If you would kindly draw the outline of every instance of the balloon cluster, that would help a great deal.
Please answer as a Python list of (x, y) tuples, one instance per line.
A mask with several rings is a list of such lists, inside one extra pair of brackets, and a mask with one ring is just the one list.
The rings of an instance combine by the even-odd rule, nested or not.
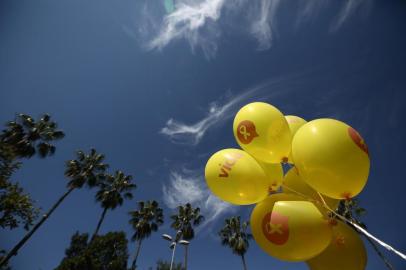
[[(308, 122), (298, 116), (285, 116), (275, 107), (267, 103), (255, 102), (242, 107), (236, 115), (233, 124), (234, 137), (242, 149), (222, 149), (210, 157), (205, 168), (205, 177), (210, 190), (222, 200), (239, 205), (257, 204), (251, 213), (251, 226), (254, 239), (263, 250), (272, 256), (285, 261), (306, 261), (311, 270), (328, 269), (363, 270), (366, 265), (366, 252), (362, 241), (356, 232), (345, 223), (329, 218), (329, 210), (336, 209), (340, 200), (349, 199), (359, 194), (365, 185), (368, 177), (370, 164), (368, 149), (364, 141), (357, 131), (343, 122), (332, 119), (318, 119)], [(290, 168), (285, 175), (282, 164), (290, 164)]]

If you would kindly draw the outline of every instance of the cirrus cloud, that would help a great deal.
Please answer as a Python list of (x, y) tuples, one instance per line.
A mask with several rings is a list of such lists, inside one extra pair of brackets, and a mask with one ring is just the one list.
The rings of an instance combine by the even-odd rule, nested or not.
[(223, 201), (211, 194), (204, 183), (204, 177), (197, 171), (183, 169), (179, 171), (171, 171), (169, 179), (169, 183), (164, 184), (162, 188), (163, 194), (163, 200), (167, 207), (174, 209), (180, 205), (183, 205), (189, 203), (193, 205), (193, 207), (199, 207), (205, 219), (203, 223), (199, 228), (199, 230), (211, 224), (226, 213), (231, 213), (237, 210), (237, 207)]
[[(238, 30), (249, 34), (258, 41), (258, 50), (265, 50), (271, 48), (277, 32), (277, 20), (280, 13), (281, 7), (289, 3), (279, 0), (176, 0), (174, 4), (174, 11), (168, 14), (162, 13), (157, 15), (157, 2), (146, 2), (140, 10), (137, 33), (130, 31), (128, 27), (124, 27), (124, 31), (132, 36), (141, 35), (145, 46), (149, 50), (161, 50), (173, 41), (183, 39), (187, 41), (194, 52), (196, 48), (201, 48), (207, 58), (214, 57), (218, 48), (217, 41), (224, 31), (229, 31), (229, 26), (238, 23)], [(373, 0), (352, 0), (339, 3), (332, 0), (298, 0), (290, 15), (293, 19), (292, 21), (295, 27), (302, 27), (306, 21), (316, 17), (324, 10), (328, 8), (334, 8), (336, 15), (331, 18), (330, 28), (331, 32), (337, 31), (341, 27), (360, 10), (369, 10)], [(221, 24), (220, 21), (225, 18), (234, 23)]]

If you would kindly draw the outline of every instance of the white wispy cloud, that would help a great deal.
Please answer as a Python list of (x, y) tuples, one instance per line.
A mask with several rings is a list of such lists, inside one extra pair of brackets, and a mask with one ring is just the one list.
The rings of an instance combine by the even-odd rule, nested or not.
[(369, 5), (373, 2), (370, 0), (353, 0), (349, 1), (345, 1), (345, 2), (342, 7), (338, 14), (336, 19), (332, 24), (330, 28), (331, 31), (335, 31), (339, 29), (347, 20), (347, 19), (355, 13), (359, 8), (365, 4), (365, 5)]
[(165, 127), (161, 129), (161, 133), (169, 137), (172, 142), (182, 144), (189, 144), (194, 145), (198, 144), (208, 129), (212, 126), (218, 122), (226, 119), (228, 117), (226, 115), (229, 111), (233, 104), (239, 101), (237, 99), (233, 99), (227, 103), (222, 106), (218, 107), (216, 105), (212, 104), (209, 109), (207, 116), (202, 119), (194, 124), (188, 125), (171, 118), (167, 122)]
[(164, 201), (166, 205), (170, 208), (175, 208), (182, 204), (189, 203), (194, 204), (194, 203), (203, 201), (207, 196), (207, 190), (204, 189), (200, 179), (195, 176), (187, 175), (174, 171), (170, 173), (169, 185), (164, 185), (163, 188)]
[[(175, 9), (172, 13), (160, 17), (156, 17), (156, 3), (146, 2), (140, 13), (141, 20), (138, 21), (138, 34), (147, 39), (146, 48), (150, 50), (160, 50), (173, 41), (181, 39), (187, 40), (193, 52), (197, 47), (202, 49), (207, 58), (213, 57), (217, 50), (217, 41), (224, 31), (228, 31), (227, 24), (220, 25), (220, 20), (224, 17), (228, 17), (233, 21), (237, 20), (240, 31), (246, 31), (258, 41), (258, 50), (264, 50), (269, 49), (275, 39), (277, 31), (277, 18), (280, 14), (281, 6), (288, 4), (280, 0), (176, 0)], [(323, 9), (332, 8), (337, 9), (336, 16), (331, 19), (330, 31), (337, 31), (351, 17), (355, 15), (362, 7), (370, 6), (373, 0), (350, 0), (339, 3), (332, 0), (301, 0), (294, 5), (297, 10), (293, 10), (290, 14), (293, 27), (301, 27), (302, 23), (316, 17)], [(132, 36), (136, 35), (125, 26), (124, 31)]]
[(312, 20), (316, 18), (322, 9), (326, 7), (331, 0), (317, 0), (311, 1), (305, 0), (301, 0), (299, 3), (300, 8), (298, 9), (298, 13), (296, 17), (295, 27), (298, 28), (300, 27), (307, 22)]
[(241, 94), (230, 99), (223, 104), (219, 104), (219, 102), (214, 102), (209, 105), (208, 112), (206, 116), (194, 124), (187, 124), (171, 118), (167, 121), (165, 126), (160, 131), (160, 133), (168, 137), (173, 143), (184, 144), (197, 145), (201, 140), (209, 128), (218, 123), (227, 120), (234, 114), (237, 107), (241, 102), (252, 95), (252, 94), (265, 87), (265, 85), (260, 85), (255, 87), (248, 89)]
[[(161, 49), (174, 39), (184, 38), (189, 41), (189, 43), (193, 51), (197, 44), (203, 49), (205, 55), (209, 57), (214, 54), (217, 48), (216, 43), (211, 40), (211, 36), (216, 34), (216, 28), (206, 28), (206, 33), (201, 33), (202, 26), (207, 26), (207, 24), (216, 22), (220, 17), (221, 10), (224, 5), (225, 0), (205, 0), (203, 1), (180, 1), (176, 2), (176, 8), (174, 12), (166, 16), (159, 32), (148, 44), (148, 49)], [(207, 33), (208, 31), (212, 33)]]
[(160, 131), (160, 133), (168, 137), (170, 141), (176, 144), (197, 145), (202, 139), (208, 130), (215, 125), (223, 123), (227, 120), (234, 116), (243, 103), (246, 103), (250, 101), (257, 101), (271, 99), (284, 96), (286, 97), (293, 89), (297, 88), (296, 84), (306, 76), (302, 74), (294, 74), (289, 76), (272, 79), (266, 82), (244, 90), (238, 95), (229, 97), (226, 102), (222, 103), (221, 99), (210, 104), (209, 105), (207, 114), (200, 120), (191, 124), (187, 124), (171, 118), (167, 121), (165, 126)]
[(220, 217), (227, 213), (231, 213), (236, 211), (237, 207), (223, 201), (212, 195), (206, 186), (203, 175), (199, 175), (197, 171), (185, 170), (184, 169), (179, 172), (171, 171), (169, 179), (169, 183), (163, 185), (163, 201), (169, 208), (174, 209), (178, 206), (190, 203), (195, 207), (200, 207), (201, 213), (205, 216), (205, 220), (201, 226), (199, 226), (199, 230), (212, 223)]
[(257, 20), (254, 20), (251, 26), (251, 32), (253, 36), (257, 39), (258, 43), (258, 50), (265, 50), (270, 48), (272, 44), (273, 38), (276, 32), (276, 25), (275, 27), (276, 21), (275, 16), (279, 6), (281, 0), (261, 0), (260, 2), (259, 15)]
[(211, 194), (207, 197), (207, 198), (204, 205), (204, 209), (209, 209), (210, 212), (209, 215), (206, 215), (205, 224), (209, 224), (213, 222), (220, 217), (226, 213), (231, 213), (236, 211), (238, 207), (225, 202), (221, 200), (217, 197)]

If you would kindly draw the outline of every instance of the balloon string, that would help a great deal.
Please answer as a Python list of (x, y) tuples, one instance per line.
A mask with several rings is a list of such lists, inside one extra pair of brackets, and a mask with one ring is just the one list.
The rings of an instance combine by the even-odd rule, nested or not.
[(348, 219), (334, 211), (327, 205), (324, 199), (321, 194), (317, 192), (323, 203), (323, 206), (327, 209), (332, 212), (341, 219), (349, 223), (362, 233), (369, 238), (373, 240), (388, 250), (393, 252), (399, 256), (403, 259), (406, 260), (406, 255), (402, 253), (373, 235), (356, 223)]
[(342, 220), (349, 223), (362, 233), (367, 237), (373, 240), (377, 243), (382, 246), (386, 249), (394, 253), (403, 259), (406, 260), (406, 255), (399, 251), (394, 248), (388, 244), (379, 239), (357, 224), (354, 222), (341, 215), (329, 207), (322, 196), (319, 192), (317, 192), (321, 200), (321, 202), (317, 200), (312, 199), (305, 195), (284, 185), (283, 186), (283, 187), (307, 199), (318, 204), (320, 204), (325, 208), (334, 214)]

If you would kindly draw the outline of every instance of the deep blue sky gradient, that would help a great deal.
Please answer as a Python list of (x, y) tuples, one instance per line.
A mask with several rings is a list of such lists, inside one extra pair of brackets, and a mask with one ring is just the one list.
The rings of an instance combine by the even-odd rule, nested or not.
[[(135, 207), (135, 201), (154, 198), (162, 201), (162, 185), (168, 182), (170, 172), (186, 166), (202, 173), (209, 154), (223, 148), (236, 147), (232, 132), (232, 118), (228, 118), (209, 129), (199, 145), (194, 146), (174, 144), (159, 132), (170, 118), (192, 124), (205, 117), (210, 103), (230, 99), (259, 84), (266, 84), (263, 90), (245, 99), (241, 104), (259, 100), (270, 102), (287, 114), (299, 115), (308, 120), (321, 117), (333, 117), (348, 123), (360, 131), (369, 146), (372, 166), (369, 181), (360, 198), (368, 213), (365, 219), (370, 231), (402, 251), (406, 251), (405, 210), (406, 205), (404, 165), (406, 161), (406, 131), (403, 119), (406, 114), (406, 7), (405, 1), (375, 1), (369, 13), (355, 14), (337, 31), (329, 32), (329, 22), (336, 12), (334, 5), (301, 28), (290, 27), (291, 12), (289, 3), (281, 11), (277, 39), (270, 50), (258, 51), (254, 39), (236, 32), (226, 32), (218, 39), (218, 53), (209, 61), (198, 48), (193, 54), (185, 40), (175, 41), (161, 51), (148, 51), (122, 29), (138, 26), (133, 25), (137, 1), (78, 0), (62, 1), (21, 1), (3, 0), (0, 4), (0, 123), (12, 119), (16, 113), (22, 112), (37, 116), (45, 112), (50, 113), (67, 135), (57, 146), (57, 153), (53, 158), (28, 160), (15, 177), (45, 211), (65, 190), (64, 161), (73, 158), (74, 150), (95, 148), (106, 155), (111, 167), (133, 174), (136, 184), (135, 199), (107, 215), (101, 231), (124, 230), (131, 235), (127, 212)], [(94, 192), (84, 189), (73, 192), (12, 261), (13, 269), (52, 269), (59, 263), (74, 231), (93, 232), (102, 209), (94, 201)], [(240, 259), (221, 245), (215, 233), (221, 225), (221, 219), (197, 235), (190, 248), (190, 269), (241, 269)], [(139, 263), (141, 269), (147, 269), (159, 258), (170, 259), (170, 250), (158, 234), (171, 232), (168, 221), (160, 232), (144, 242)], [(303, 263), (285, 263), (269, 257), (252, 242), (247, 258), (248, 269), (307, 269)], [(23, 230), (0, 232), (0, 248), (9, 248), (23, 236)], [(384, 269), (383, 264), (367, 244), (369, 255), (368, 269)], [(404, 269), (406, 264), (397, 257), (385, 252), (398, 269)], [(238, 212), (248, 219), (251, 207), (243, 207)], [(130, 243), (130, 253), (134, 253), (135, 245)], [(184, 252), (177, 252), (180, 261)]]

